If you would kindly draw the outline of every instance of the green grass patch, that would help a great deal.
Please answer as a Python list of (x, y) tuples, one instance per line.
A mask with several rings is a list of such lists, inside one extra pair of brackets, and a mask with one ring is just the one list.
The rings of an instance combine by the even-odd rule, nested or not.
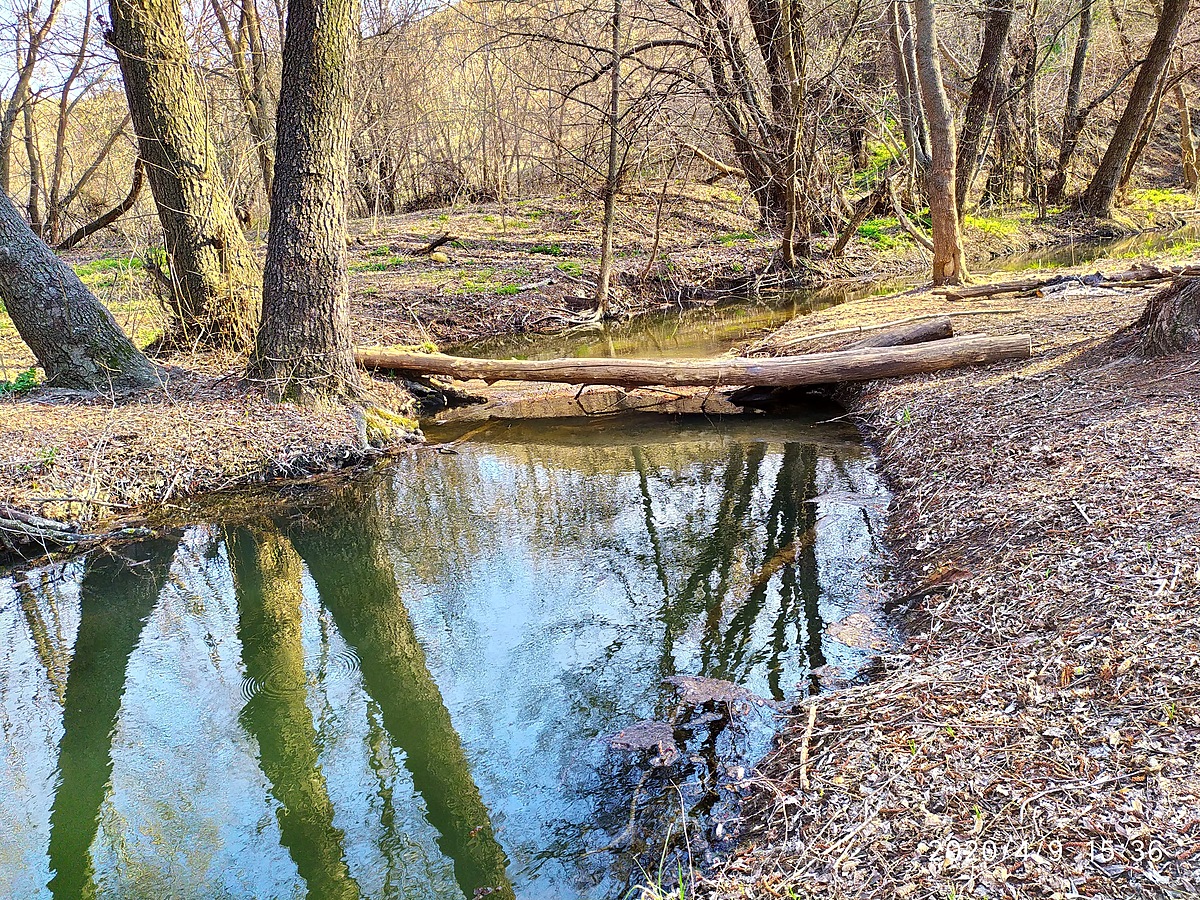
[(1007, 237), (1019, 233), (1020, 227), (1018, 222), (1002, 218), (968, 215), (965, 218), (965, 224), (988, 235), (996, 237)]
[(1187, 191), (1171, 189), (1147, 188), (1131, 191), (1130, 196), (1131, 204), (1134, 208), (1149, 209), (1162, 207), (1169, 208), (1191, 208), (1195, 206), (1196, 200), (1193, 194)]
[(582, 275), (583, 269), (581, 264), (572, 260), (566, 260), (556, 264), (556, 268), (568, 275), (578, 277)]
[(557, 243), (551, 244), (539, 244), (535, 245), (530, 249), (530, 253), (543, 255), (556, 256), (554, 257), (562, 256), (564, 251), (561, 245)]
[(25, 392), (36, 386), (37, 382), (36, 368), (30, 368), (21, 372), (13, 380), (0, 380), (0, 395), (13, 395)]
[(495, 290), (498, 295), (513, 295), (518, 293), (521, 288), (517, 285), (502, 285)]
[(758, 236), (755, 232), (749, 231), (741, 231), (739, 232), (721, 233), (716, 235), (715, 239), (724, 246), (730, 246), (734, 243), (757, 240)]
[(853, 176), (853, 185), (860, 190), (864, 190), (872, 186), (879, 175), (898, 158), (892, 148), (881, 142), (871, 141), (867, 143), (868, 161), (866, 167)]
[(887, 250), (903, 246), (912, 241), (904, 232), (897, 233), (899, 226), (898, 220), (893, 217), (878, 217), (865, 220), (857, 229), (857, 234), (869, 243), (874, 249)]

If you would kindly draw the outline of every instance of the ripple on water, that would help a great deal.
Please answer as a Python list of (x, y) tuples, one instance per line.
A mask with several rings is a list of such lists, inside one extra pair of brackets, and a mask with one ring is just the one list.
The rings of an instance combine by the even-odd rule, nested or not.
[[(293, 666), (276, 666), (260, 676), (246, 675), (242, 678), (240, 693), (244, 703), (248, 703), (259, 695), (280, 699), (306, 690), (306, 679), (303, 675), (299, 678)], [(346, 648), (328, 655), (306, 657), (301, 672), (307, 672), (315, 668), (321, 669), (321, 680), (326, 683), (356, 679), (361, 667), (360, 658), (353, 648)]]

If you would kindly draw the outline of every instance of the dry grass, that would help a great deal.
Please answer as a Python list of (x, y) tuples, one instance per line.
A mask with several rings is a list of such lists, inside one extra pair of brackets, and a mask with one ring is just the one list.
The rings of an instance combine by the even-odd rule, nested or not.
[[(257, 387), (232, 374), (217, 376), (195, 372), (205, 361), (188, 360), (192, 370), (170, 369), (160, 388), (124, 398), (84, 398), (72, 393), (42, 390), (0, 400), (0, 503), (59, 519), (88, 522), (136, 507), (162, 506), (175, 499), (244, 484), (338, 468), (377, 454), (364, 444), (351, 412), (345, 407), (314, 409), (272, 401)], [(410, 398), (394, 386), (374, 381), (370, 390), (386, 405), (402, 410)]]
[[(957, 328), (1034, 334), (1035, 357), (1028, 362), (872, 385), (854, 401), (893, 484), (892, 539), (911, 576), (909, 638), (902, 653), (886, 659), (886, 675), (868, 686), (820, 696), (799, 711), (757, 779), (744, 848), (726, 860), (706, 890), (712, 897), (1089, 897), (1194, 896), (1200, 889), (1200, 695), (1200, 358), (1188, 355), (1150, 361), (1128, 356), (1120, 332), (1136, 318), (1151, 290), (1074, 290), (1044, 298), (1004, 299), (1016, 315), (955, 319)], [(965, 308), (927, 295), (839, 306), (792, 326), (813, 333), (923, 311)]]

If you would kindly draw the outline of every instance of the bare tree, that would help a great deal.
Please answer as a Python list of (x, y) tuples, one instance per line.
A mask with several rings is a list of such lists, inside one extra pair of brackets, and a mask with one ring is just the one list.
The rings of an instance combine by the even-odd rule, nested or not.
[(938, 52), (934, 2), (930, 0), (914, 0), (916, 51), (922, 100), (929, 131), (932, 156), (927, 183), (933, 242), (933, 280), (935, 284), (961, 283), (967, 279), (958, 214), (955, 199), (955, 166), (956, 146), (953, 116), (944, 86)]
[(957, 152), (955, 194), (957, 212), (961, 216), (978, 166), (987, 125), (996, 101), (997, 88), (1001, 77), (1001, 68), (1014, 14), (1014, 0), (989, 0), (983, 30), (983, 38), (977, 67), (963, 119), (963, 129)]
[(1114, 131), (1100, 164), (1079, 201), (1080, 210), (1093, 216), (1106, 216), (1110, 211), (1118, 185), (1139, 133), (1160, 92), (1160, 83), (1169, 64), (1178, 34), (1189, 8), (1190, 0), (1164, 0), (1156, 31), (1140, 67), (1124, 111)]

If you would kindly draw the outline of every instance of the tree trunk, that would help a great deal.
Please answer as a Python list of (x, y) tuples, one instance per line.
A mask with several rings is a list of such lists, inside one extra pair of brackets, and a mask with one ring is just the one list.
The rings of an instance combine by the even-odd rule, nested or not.
[(34, 353), (50, 385), (98, 391), (155, 382), (155, 370), (143, 355), (129, 340), (107, 310), (81, 282), (74, 272), (35, 236), (8, 197), (0, 191), (0, 298), (21, 337)]
[(1100, 165), (1079, 201), (1079, 207), (1082, 212), (1095, 216), (1105, 216), (1109, 214), (1117, 187), (1136, 139), (1159, 89), (1159, 84), (1168, 65), (1180, 28), (1189, 8), (1190, 0), (1164, 0), (1156, 32), (1136, 78), (1123, 114), (1113, 134)]
[(994, 102), (1006, 45), (1014, 14), (1014, 0), (990, 0), (978, 65), (965, 113), (962, 132), (957, 154), (955, 196), (958, 215), (962, 216), (966, 199), (977, 171), (983, 138)]
[(1178, 280), (1150, 299), (1136, 327), (1142, 330), (1140, 349), (1143, 355), (1150, 357), (1170, 354), (1179, 352), (1200, 350), (1200, 278), (1189, 277)]
[(1082, 0), (1079, 21), (1079, 28), (1067, 91), (1057, 166), (1047, 186), (1047, 203), (1060, 203), (1064, 194), (1071, 161), (1078, 145), (1078, 140), (1082, 127), (1081, 105), (1082, 87), (1089, 47), (1093, 13), (1093, 0)]
[(900, 104), (900, 118), (905, 137), (909, 160), (910, 179), (918, 172), (924, 173), (929, 168), (930, 152), (922, 107), (920, 101), (915, 55), (913, 48), (912, 24), (907, 5), (899, 0), (892, 0), (889, 4), (889, 40), (891, 48), (896, 89)]
[(622, 0), (614, 0), (611, 22), (611, 43), (609, 105), (607, 116), (608, 145), (607, 150), (607, 167), (603, 192), (604, 207), (601, 238), (601, 251), (595, 295), (598, 316), (603, 318), (608, 316), (610, 286), (613, 258), (613, 235), (615, 224), (615, 202), (619, 172), (619, 135), (621, 68), (621, 28)]
[(218, 151), (211, 137), (205, 100), (190, 64), (179, 0), (109, 0), (112, 27), (108, 37), (118, 56), (132, 117), (165, 238), (173, 289), (169, 302), (174, 318), (165, 341), (166, 346), (216, 346), (243, 350), (252, 344), (256, 305), (257, 263), (236, 217), (235, 209), (218, 167)]
[(1024, 163), (1026, 196), (1031, 204), (1037, 207), (1040, 215), (1044, 217), (1046, 212), (1045, 190), (1041, 159), (1039, 120), (1040, 118), (1036, 87), (1038, 52), (1035, 33), (1030, 32), (1025, 59), (1025, 75), (1023, 89), (1025, 120), (1025, 146)]
[(1016, 141), (1017, 133), (1011, 103), (1007, 96), (1011, 85), (1017, 76), (1017, 66), (1012, 75), (997, 91), (996, 125), (992, 153), (992, 163), (985, 186), (983, 197), (984, 201), (993, 205), (1001, 205), (1013, 200), (1016, 178)]
[(1180, 146), (1184, 180), (1187, 187), (1192, 190), (1196, 190), (1200, 185), (1200, 158), (1198, 158), (1189, 106), (1183, 82), (1181, 79), (1175, 86), (1176, 102), (1180, 119)]
[(945, 91), (937, 49), (934, 0), (915, 0), (916, 28), (916, 49), (922, 100), (929, 131), (932, 157), (927, 186), (934, 247), (933, 258), (933, 284), (962, 283), (969, 278), (964, 263), (959, 220), (955, 198), (956, 175), (955, 170), (956, 143), (953, 116)]
[(267, 256), (264, 274), (262, 322), (250, 371), (267, 382), (278, 396), (312, 401), (357, 394), (360, 384), (349, 333), (349, 294), (346, 264), (346, 237), (351, 68), (357, 40), (358, 0), (289, 0), (276, 131), (277, 139)]
[(1153, 133), (1161, 106), (1163, 95), (1167, 86), (1168, 76), (1164, 73), (1153, 100), (1135, 140), (1124, 166), (1118, 183), (1117, 192), (1117, 197), (1123, 197), (1128, 187), (1137, 164), (1145, 150)]

